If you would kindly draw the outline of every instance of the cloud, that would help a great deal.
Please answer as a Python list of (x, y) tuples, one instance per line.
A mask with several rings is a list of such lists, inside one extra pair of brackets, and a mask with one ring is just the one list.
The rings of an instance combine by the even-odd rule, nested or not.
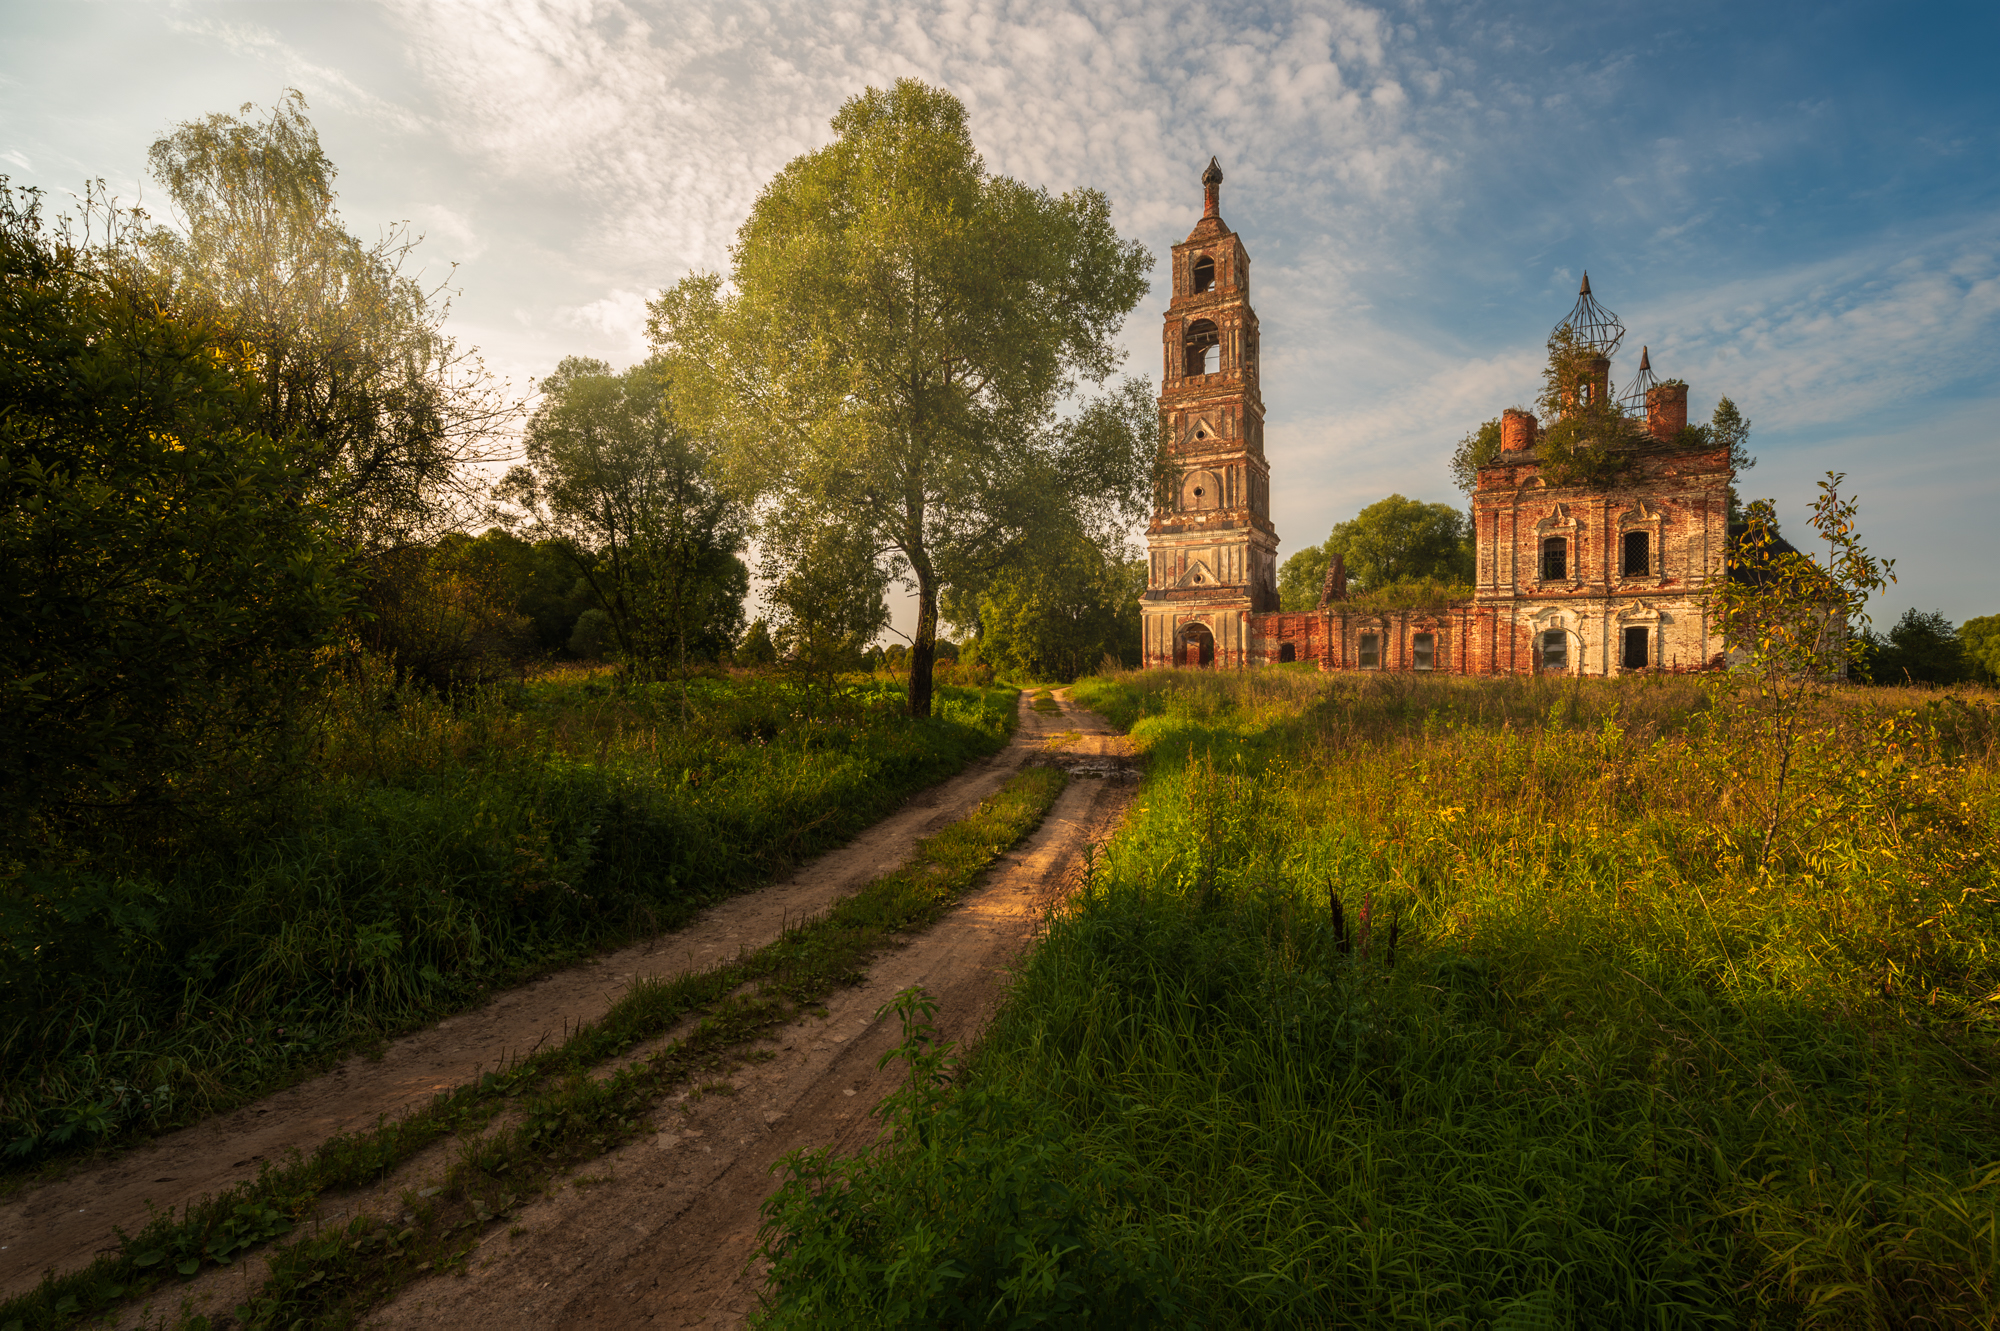
[(442, 204), (433, 203), (419, 206), (412, 210), (411, 220), (430, 247), (430, 251), (452, 262), (465, 262), (477, 258), (488, 249), (486, 240), (477, 233), (469, 218), (457, 210)]
[(668, 251), (681, 267), (721, 265), (727, 242), (763, 184), (789, 158), (827, 142), (829, 114), (858, 90), (909, 74), (952, 88), (967, 104), (976, 140), (994, 168), (1058, 190), (1089, 182), (1111, 192), (1129, 228), (1183, 228), (1191, 179), (1212, 152), (1248, 187), (1302, 206), (1337, 207), (1340, 196), (1416, 205), (1442, 169), (1438, 149), (1416, 126), (1417, 107), (1449, 78), (1401, 50), (1394, 27), (1378, 10), (1354, 3), (1249, 11), (1192, 4), (998, 4), (975, 0), (890, 8), (783, 0), (753, 14), (711, 2), (647, 9), (614, 0), (448, 0), (397, 9), (422, 74), (441, 108), (441, 130), (504, 176), (569, 190), (604, 211), (595, 244)]
[(311, 59), (263, 25), (197, 16), (178, 8), (168, 11), (164, 20), (170, 30), (211, 42), (236, 55), (278, 66), (286, 80), (315, 100), (405, 133), (421, 133), (428, 127), (426, 119), (399, 102), (371, 93), (340, 69)]
[(554, 321), (562, 327), (595, 333), (635, 360), (643, 358), (648, 352), (645, 330), (647, 304), (658, 292), (618, 289), (599, 299), (582, 305), (560, 307)]
[(17, 151), (9, 151), (0, 154), (0, 160), (10, 163), (25, 171), (33, 171), (33, 166), (29, 159)]
[[(1636, 333), (1628, 340), (1648, 340), (1661, 374), (1687, 378), (1697, 393), (1729, 394), (1754, 415), (1784, 431), (1847, 427), (1918, 400), (1992, 389), (1991, 348), (2000, 334), (2000, 217), (1944, 226), (1933, 234), (1901, 235), (1858, 246), (1834, 258), (1777, 268), (1765, 275), (1692, 288), (1626, 320)], [(1659, 330), (1650, 338), (1638, 338), (1637, 328)]]

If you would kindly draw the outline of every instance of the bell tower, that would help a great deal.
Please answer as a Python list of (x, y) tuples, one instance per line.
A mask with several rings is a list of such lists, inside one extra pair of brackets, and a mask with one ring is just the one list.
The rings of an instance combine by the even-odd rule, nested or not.
[(1264, 451), (1257, 317), (1249, 302), (1249, 256), (1218, 212), (1223, 171), (1213, 157), (1202, 177), (1205, 194), (1204, 213), (1184, 242), (1172, 247), (1173, 294), (1163, 328), (1163, 387), (1158, 403), (1166, 445), (1178, 481), (1174, 494), (1158, 496), (1148, 532), (1149, 577), (1141, 603), (1146, 666), (1248, 664), (1252, 615), (1277, 610), (1277, 538), (1269, 517), (1269, 473)]

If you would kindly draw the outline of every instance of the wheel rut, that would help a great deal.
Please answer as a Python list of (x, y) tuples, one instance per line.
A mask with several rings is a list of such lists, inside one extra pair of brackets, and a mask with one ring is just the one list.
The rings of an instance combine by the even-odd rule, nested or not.
[[(379, 1324), (450, 1325), (471, 1316), (495, 1269), (543, 1271), (536, 1292), (511, 1279), (506, 1296), (520, 1314), (495, 1315), (509, 1326), (620, 1322), (615, 1295), (649, 1308), (712, 1306), (731, 1325), (754, 1303), (755, 1278), (744, 1272), (762, 1199), (772, 1188), (768, 1164), (801, 1143), (858, 1149), (872, 1134), (870, 1111), (896, 1080), (873, 1066), (890, 1038), (867, 1018), (898, 989), (920, 982), (945, 1002), (942, 1025), (955, 1040), (977, 1034), (996, 1002), (1003, 970), (1077, 872), (1083, 845), (1110, 835), (1130, 793), (1125, 741), (1100, 720), (1062, 701), (1060, 715), (1035, 712), (1023, 694), (1018, 728), (1008, 748), (911, 800), (904, 808), (775, 885), (712, 906), (684, 928), (528, 983), (389, 1045), (378, 1060), (356, 1056), (302, 1084), (0, 1201), (0, 1297), (27, 1292), (47, 1269), (74, 1270), (146, 1225), (153, 1210), (182, 1206), (255, 1177), (262, 1165), (409, 1111), (601, 1016), (634, 981), (703, 970), (774, 940), (784, 928), (907, 862), (917, 840), (968, 814), (1029, 762), (1061, 764), (1084, 776), (1066, 790), (1036, 833), (1001, 860), (949, 918), (878, 960), (864, 985), (835, 996), (825, 1018), (800, 1022), (767, 1048), (777, 1056), (741, 1070), (734, 1095), (696, 1095), (661, 1107), (662, 1134), (612, 1154), (485, 1237), (465, 1276), (425, 1280), (376, 1314)], [(204, 1278), (146, 1299), (155, 1309), (224, 1292)], [(658, 1244), (691, 1255), (703, 1233), (717, 1238), (704, 1260), (658, 1270)], [(564, 1277), (547, 1256), (572, 1253), (574, 1272), (623, 1261), (618, 1279)], [(251, 1260), (228, 1274), (235, 1298), (249, 1292), (243, 1280), (264, 1264)], [(638, 1190), (627, 1181), (643, 1171), (650, 1185)], [(601, 1250), (576, 1240), (596, 1234)]]
[(1022, 715), (1025, 743), (1042, 759), (1095, 775), (1073, 779), (1036, 832), (1001, 860), (946, 919), (877, 959), (864, 982), (831, 998), (824, 1017), (807, 1017), (783, 1029), (730, 1077), (728, 1093), (679, 1092), (656, 1113), (659, 1133), (610, 1152), (573, 1179), (521, 1208), (512, 1227), (490, 1229), (459, 1274), (425, 1278), (376, 1311), (366, 1325), (388, 1328), (478, 1325), (483, 1331), (554, 1326), (646, 1327), (741, 1327), (755, 1307), (763, 1272), (754, 1254), (761, 1205), (778, 1184), (771, 1169), (789, 1151), (818, 1145), (853, 1154), (873, 1143), (880, 1125), (872, 1111), (900, 1083), (900, 1070), (875, 1066), (900, 1034), (894, 1021), (873, 1016), (900, 990), (919, 984), (939, 1000), (939, 1037), (963, 1044), (977, 1038), (1001, 1000), (1008, 969), (1038, 933), (1048, 909), (1081, 882), (1086, 847), (1101, 845), (1116, 829), (1135, 788), (1125, 739), (1100, 720), (1062, 700), (1062, 716)]

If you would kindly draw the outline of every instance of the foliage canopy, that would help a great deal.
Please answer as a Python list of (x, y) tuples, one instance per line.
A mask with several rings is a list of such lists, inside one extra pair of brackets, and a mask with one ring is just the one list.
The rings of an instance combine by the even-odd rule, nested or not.
[(1082, 511), (1087, 527), (1144, 513), (1158, 450), (1157, 414), (1145, 385), (1135, 382), (1064, 417), (1058, 409), (1085, 382), (1102, 383), (1121, 359), (1114, 336), (1146, 289), (1147, 251), (1117, 236), (1104, 195), (1088, 189), (1057, 196), (987, 171), (969, 136), (964, 108), (950, 93), (910, 79), (851, 98), (833, 119), (834, 142), (793, 160), (766, 186), (733, 246), (728, 290), (717, 274), (694, 274), (654, 302), (648, 329), (681, 380), (702, 382), (706, 417), (727, 447), (734, 484), (794, 512), (799, 503), (867, 534), (891, 573), (915, 585), (919, 609), (910, 658), (909, 708), (928, 715), (940, 593), (948, 586), (989, 577), (1057, 514)]

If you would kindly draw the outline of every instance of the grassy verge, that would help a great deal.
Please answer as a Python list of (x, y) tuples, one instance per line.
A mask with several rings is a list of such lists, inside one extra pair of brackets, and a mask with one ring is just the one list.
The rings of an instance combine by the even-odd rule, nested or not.
[(1627, 1326), (1992, 1325), (2000, 1318), (2000, 878), (2000, 729), (1990, 700), (1852, 693), (1811, 723), (1830, 739), (1794, 777), (1802, 793), (1767, 874), (1754, 869), (1762, 829), (1728, 734), (1691, 681), (1332, 681), (1273, 672), (1231, 678), (1162, 672), (1081, 683), (1078, 700), (1132, 726), (1151, 768), (1127, 826), (1034, 954), (955, 1093), (904, 1100), (897, 1144), (857, 1163), (802, 1159), (771, 1213), (771, 1324), (933, 1325), (971, 1317), (1213, 1325)]
[[(210, 1262), (232, 1260), (246, 1248), (289, 1231), (328, 1192), (378, 1181), (398, 1164), (447, 1135), (461, 1135), (466, 1146), (437, 1186), (407, 1197), (408, 1223), (364, 1216), (296, 1240), (275, 1254), (268, 1282), (236, 1315), (250, 1326), (343, 1326), (409, 1280), (463, 1259), (484, 1226), (548, 1186), (556, 1175), (649, 1130), (648, 1114), (662, 1093), (701, 1072), (719, 1070), (739, 1046), (809, 1010), (835, 988), (854, 981), (888, 936), (933, 924), (989, 864), (1039, 823), (1066, 781), (1060, 770), (1031, 767), (965, 818), (920, 843), (911, 861), (747, 957), (705, 972), (634, 986), (600, 1022), (579, 1029), (563, 1045), (441, 1096), (411, 1117), (360, 1135), (332, 1139), (305, 1161), (266, 1171), (257, 1181), (157, 1221), (110, 1256), (0, 1307), (0, 1330), (63, 1327)], [(697, 1011), (704, 1014), (694, 1032), (602, 1078), (591, 1070)], [(498, 1132), (480, 1132), (509, 1104), (520, 1110), (516, 1121)]]
[(833, 700), (770, 679), (742, 678), (621, 689), (591, 677), (554, 678), (451, 703), (377, 679), (355, 677), (330, 699), (311, 762), (290, 787), (202, 824), (122, 841), (114, 828), (30, 863), (0, 865), (0, 1164), (17, 1178), (51, 1160), (200, 1118), (289, 1083), (351, 1050), (474, 1004), (491, 988), (684, 920), (703, 904), (763, 882), (870, 825), (912, 794), (1005, 745), (1015, 717), (1012, 691), (945, 689), (929, 722), (900, 715), (900, 694), (884, 684), (860, 684)]

